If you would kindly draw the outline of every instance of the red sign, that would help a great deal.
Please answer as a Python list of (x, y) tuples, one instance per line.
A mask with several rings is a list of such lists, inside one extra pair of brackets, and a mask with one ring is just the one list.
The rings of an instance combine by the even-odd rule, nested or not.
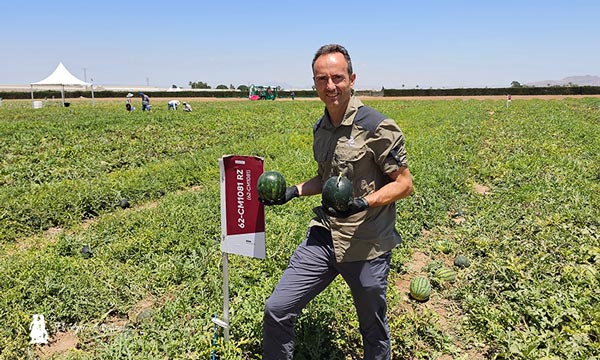
[(221, 182), (221, 202), (222, 230), (223, 234), (222, 249), (225, 252), (249, 256), (264, 258), (265, 252), (265, 233), (264, 205), (259, 201), (256, 187), (258, 179), (264, 170), (263, 159), (258, 157), (229, 155), (220, 158)]

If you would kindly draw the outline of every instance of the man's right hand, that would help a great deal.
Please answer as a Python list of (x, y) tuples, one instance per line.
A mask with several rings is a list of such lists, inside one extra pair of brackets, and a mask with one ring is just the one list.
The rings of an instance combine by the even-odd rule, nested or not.
[(276, 201), (270, 201), (259, 198), (259, 201), (263, 203), (265, 205), (282, 205), (288, 202), (294, 198), (299, 197), (299, 192), (297, 186), (289, 186), (291, 187), (287, 187), (285, 193), (285, 197)]
[(340, 218), (346, 218), (359, 212), (365, 211), (369, 206), (367, 200), (363, 197), (351, 199), (348, 203), (348, 209), (344, 211), (335, 210), (333, 207), (329, 207), (322, 205), (326, 213), (330, 216)]

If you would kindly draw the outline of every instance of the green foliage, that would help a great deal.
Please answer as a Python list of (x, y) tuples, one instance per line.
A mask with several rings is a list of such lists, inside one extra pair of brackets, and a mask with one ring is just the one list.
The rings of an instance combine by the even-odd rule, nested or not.
[(506, 96), (507, 94), (516, 95), (595, 95), (600, 94), (600, 86), (593, 86), (533, 87), (523, 86), (517, 82), (513, 81), (511, 87), (501, 88), (465, 88), (439, 89), (383, 89), (383, 96), (388, 97), (411, 96), (488, 96), (493, 95)]
[(415, 307), (410, 311), (394, 313), (390, 320), (390, 327), (395, 334), (392, 345), (393, 351), (392, 359), (407, 359), (411, 358), (422, 359), (433, 359), (438, 357), (443, 354), (455, 354), (456, 352), (453, 343), (455, 340), (449, 334), (445, 334), (443, 330), (439, 328), (439, 315), (428, 307)]
[(453, 245), (452, 244), (449, 240), (445, 239), (441, 240), (439, 240), (434, 243), (434, 247), (433, 248), (437, 251), (444, 254), (449, 254), (451, 253), (453, 249)]
[(201, 81), (197, 81), (193, 82), (191, 81), (187, 84), (193, 89), (211, 89), (211, 87), (206, 83)]
[[(290, 185), (308, 179), (317, 172), (311, 153), (312, 124), (323, 111), (320, 101), (249, 102), (192, 102), (194, 113), (160, 111), (125, 113), (121, 103), (31, 109), (28, 102), (3, 104), (0, 108), (0, 299), (0, 358), (36, 358), (28, 341), (32, 314), (44, 313), (51, 336), (61, 331), (77, 332), (80, 348), (56, 358), (209, 358), (213, 351), (224, 359), (252, 359), (261, 357), (262, 309), (297, 244), (303, 239), (312, 210), (321, 200), (317, 197), (295, 199), (284, 206), (266, 208), (268, 258), (263, 261), (237, 256), (230, 257), (231, 342), (223, 343), (220, 331), (214, 344), (213, 314), (220, 315), (222, 303), (218, 158), (228, 153), (263, 156), (266, 168), (281, 171)], [(397, 203), (398, 229), (405, 241), (393, 254), (388, 299), (394, 358), (428, 359), (443, 356), (470, 358), (470, 350), (487, 358), (529, 359), (534, 358), (588, 359), (600, 356), (599, 236), (600, 202), (600, 102), (596, 99), (552, 101), (516, 100), (507, 109), (503, 101), (372, 101), (366, 102), (398, 121), (406, 136), (415, 193)], [(363, 350), (351, 293), (339, 278), (297, 318), (296, 357), (300, 359), (326, 358), (331, 359), (360, 358)], [(413, 248), (435, 257), (425, 271), (451, 264), (455, 253), (466, 254), (472, 265), (457, 272), (456, 281), (436, 290), (427, 304), (405, 300), (394, 284), (405, 271)], [(433, 305), (439, 299), (457, 311), (443, 321)], [(458, 222), (450, 215), (457, 209), (464, 211), (465, 222)], [(446, 239), (449, 251), (436, 251), (435, 243)], [(143, 307), (150, 309), (148, 319), (135, 321)], [(477, 184), (490, 188), (486, 195), (473, 190)], [(123, 210), (118, 203), (126, 197), (132, 206)], [(84, 257), (81, 251), (87, 244), (94, 256)]]

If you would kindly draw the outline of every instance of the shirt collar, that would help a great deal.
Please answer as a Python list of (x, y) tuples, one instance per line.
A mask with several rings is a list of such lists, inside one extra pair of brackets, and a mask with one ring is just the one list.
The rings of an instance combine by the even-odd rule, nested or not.
[[(344, 117), (340, 126), (350, 126), (353, 124), (354, 118), (358, 109), (364, 105), (358, 98), (353, 95), (350, 99), (344, 115)], [(325, 108), (324, 112), (324, 116), (327, 121), (325, 122), (327, 128), (333, 128), (329, 115), (326, 108)]]

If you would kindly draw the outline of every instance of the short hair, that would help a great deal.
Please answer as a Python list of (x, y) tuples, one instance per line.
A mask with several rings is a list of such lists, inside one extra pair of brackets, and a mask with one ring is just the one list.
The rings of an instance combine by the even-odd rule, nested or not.
[(313, 75), (314, 73), (314, 65), (316, 61), (320, 56), (333, 53), (341, 53), (347, 61), (348, 72), (349, 76), (353, 74), (352, 62), (350, 56), (348, 52), (342, 45), (336, 44), (327, 44), (329, 45), (324, 45), (319, 48), (316, 53), (313, 59), (312, 64)]

